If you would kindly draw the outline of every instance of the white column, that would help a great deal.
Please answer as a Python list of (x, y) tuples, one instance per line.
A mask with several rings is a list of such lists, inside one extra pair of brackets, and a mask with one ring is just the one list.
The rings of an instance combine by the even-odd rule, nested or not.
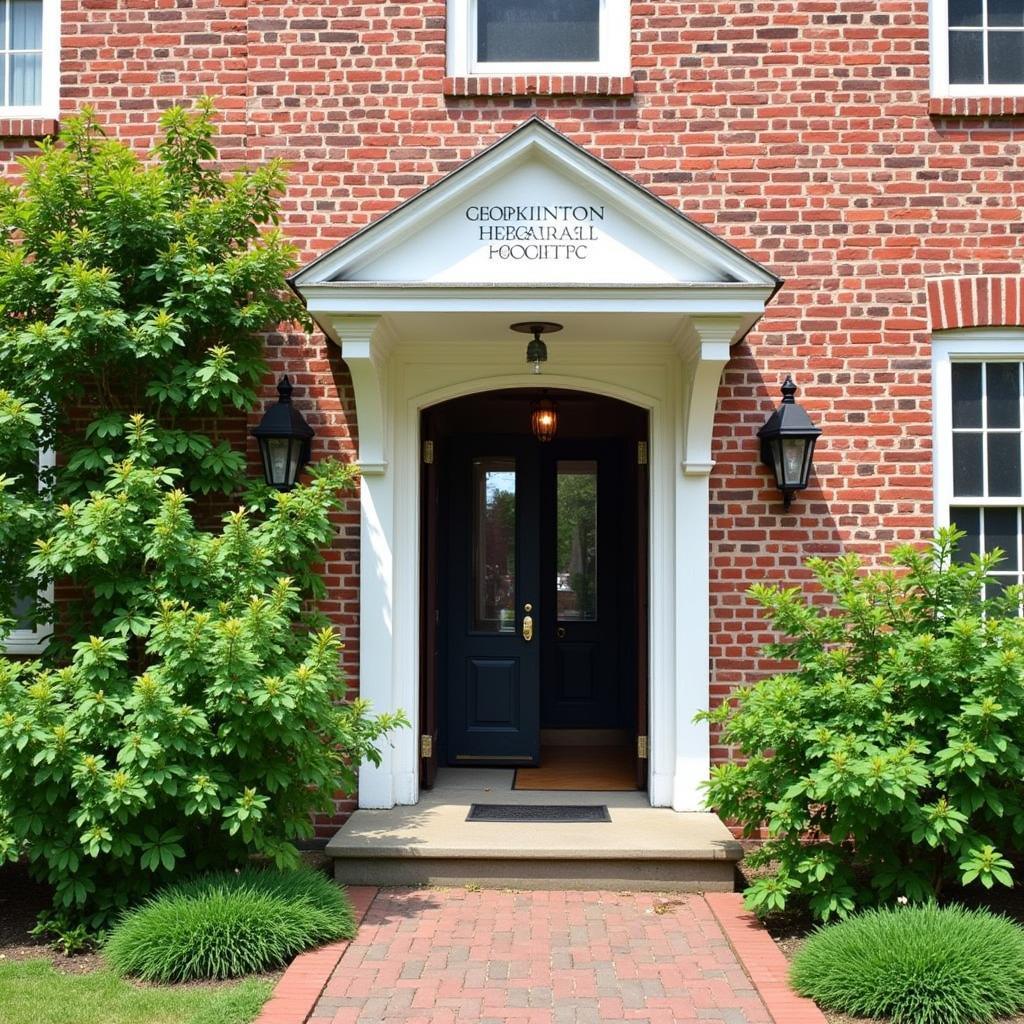
[[(391, 413), (387, 383), (387, 348), (379, 317), (343, 317), (333, 320), (343, 358), (349, 368), (354, 387), (359, 438), (358, 465), (360, 469), (360, 587), (359, 692), (377, 712), (396, 711), (394, 677), (394, 471), (389, 469)], [(395, 751), (387, 741), (381, 746), (381, 765), (363, 764), (359, 774), (359, 806), (366, 808), (391, 808), (396, 802), (394, 774)]]
[(694, 714), (708, 707), (710, 676), (710, 615), (709, 478), (713, 466), (711, 443), (721, 374), (730, 356), (730, 344), (741, 326), (734, 317), (693, 317), (679, 347), (683, 360), (682, 458), (677, 473), (675, 521), (676, 616), (675, 757), (672, 805), (677, 812), (703, 809), (702, 782), (708, 778), (710, 763), (710, 739), (707, 723), (693, 723)]

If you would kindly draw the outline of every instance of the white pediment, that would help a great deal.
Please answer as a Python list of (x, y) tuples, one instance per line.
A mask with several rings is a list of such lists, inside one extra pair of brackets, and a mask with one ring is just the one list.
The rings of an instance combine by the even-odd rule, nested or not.
[(307, 266), (295, 278), (296, 286), (336, 284), (505, 285), (636, 285), (752, 284), (774, 286), (778, 281), (769, 271), (579, 147), (538, 119), (532, 119), (444, 178)]

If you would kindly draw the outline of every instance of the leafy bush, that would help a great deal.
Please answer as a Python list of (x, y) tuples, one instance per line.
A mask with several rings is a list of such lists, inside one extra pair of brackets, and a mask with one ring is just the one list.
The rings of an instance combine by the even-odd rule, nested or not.
[[(171, 108), (161, 118), (162, 137), (146, 159), (121, 142), (108, 140), (90, 113), (66, 122), (60, 139), (22, 163), (20, 179), (0, 183), (0, 559), (0, 640), (19, 605), (49, 582), (76, 598), (62, 600), (56, 636), (36, 663), (0, 658), (0, 860), (28, 855), (34, 876), (55, 886), (54, 912), (46, 921), (73, 937), (80, 923), (95, 928), (187, 863), (191, 869), (243, 863), (255, 852), (286, 866), (296, 862), (295, 841), (312, 834), (311, 812), (331, 809), (336, 790), (354, 790), (357, 770), (400, 716), (372, 718), (364, 701), (349, 701), (339, 662), (340, 640), (315, 610), (325, 586), (319, 575), (320, 551), (334, 539), (352, 472), (324, 464), (309, 484), (283, 496), (246, 481), (246, 456), (221, 435), (241, 430), (264, 376), (263, 333), (286, 321), (309, 323), (301, 304), (284, 286), (296, 254), (276, 228), (284, 171), (279, 163), (226, 175), (217, 167), (212, 105), (202, 100), (195, 115)], [(228, 494), (237, 509), (206, 530), (193, 519), (194, 495)], [(62, 457), (38, 479), (37, 451), (55, 447)], [(199, 506), (203, 523), (216, 523), (220, 499)], [(31, 617), (46, 622), (51, 610), (39, 599)]]
[(795, 662), (795, 667), (735, 693), (732, 701), (702, 716), (722, 726), (722, 741), (738, 748), (747, 759), (715, 767), (707, 787), (708, 803), (752, 833), (764, 824), (770, 839), (747, 860), (772, 869), (746, 891), (747, 906), (761, 913), (785, 908), (795, 897), (806, 901), (821, 920), (902, 895), (914, 903), (936, 897), (948, 882), (1012, 885), (1012, 866), (1000, 851), (1013, 849), (1024, 833), (1024, 688), (1024, 624), (1017, 614), (1020, 591), (1014, 587), (997, 600), (982, 601), (982, 588), (1000, 554), (958, 562), (954, 552), (959, 533), (946, 529), (925, 550), (898, 547), (886, 569), (865, 573), (857, 556), (807, 562), (827, 600), (806, 598), (798, 588), (755, 586), (750, 593), (766, 608), (776, 630), (791, 639), (767, 647), (769, 657)]
[(128, 912), (114, 927), (104, 949), (106, 957), (116, 972), (159, 983), (231, 978), (276, 969), (303, 950), (355, 934), (355, 925), (351, 907), (343, 891), (323, 874), (306, 868), (283, 872), (250, 869), (240, 872), (214, 874), (175, 884), (156, 893), (140, 907)]
[[(179, 469), (181, 484), (192, 494), (235, 493), (245, 484), (246, 459), (223, 435), (229, 417), (240, 430), (265, 375), (262, 333), (288, 321), (310, 324), (300, 301), (285, 288), (285, 277), (296, 265), (296, 251), (277, 228), (277, 199), (287, 181), (280, 162), (225, 175), (216, 163), (214, 111), (205, 98), (194, 115), (173, 107), (161, 116), (161, 137), (147, 156), (105, 135), (90, 111), (63, 123), (59, 141), (44, 140), (37, 155), (19, 160), (21, 173), (0, 182), (0, 549), (0, 618), (36, 594), (38, 582), (25, 568), (33, 544), (60, 516), (52, 497), (80, 500), (102, 484), (108, 468), (125, 457), (131, 446), (129, 414), (140, 413), (149, 419), (154, 453), (160, 464)], [(118, 606), (130, 611), (134, 596), (127, 578), (115, 596), (104, 585), (109, 572), (99, 579), (79, 578), (81, 602), (62, 604), (59, 636), (82, 641), (101, 630)], [(40, 492), (35, 454), (46, 447), (62, 453), (57, 465), (45, 470)], [(51, 610), (37, 601), (32, 615), (46, 621)], [(51, 657), (67, 657), (69, 648), (56, 643)]]
[[(196, 868), (244, 863), (253, 851), (289, 867), (297, 862), (296, 840), (312, 836), (312, 811), (330, 811), (336, 789), (355, 790), (358, 764), (380, 759), (374, 744), (405, 719), (398, 716), (371, 717), (363, 700), (348, 701), (339, 659), (340, 641), (332, 629), (315, 625), (302, 611), (302, 592), (287, 572), (311, 578), (319, 550), (335, 531), (330, 514), (341, 506), (351, 471), (336, 464), (323, 464), (308, 485), (274, 497), (262, 516), (244, 509), (228, 514), (219, 533), (197, 530), (184, 492), (172, 488), (175, 472), (153, 464), (148, 424), (138, 417), (132, 424), (131, 455), (109, 469), (105, 488), (64, 507), (54, 532), (39, 543), (34, 565), (41, 574), (99, 575), (109, 567), (108, 595), (131, 589), (132, 603), (117, 624), (76, 644), (70, 664), (55, 668), (0, 658), (0, 858), (27, 855), (35, 876), (55, 886), (55, 907), (86, 916), (94, 927), (168, 877), (182, 862)], [(145, 565), (145, 578), (131, 579), (128, 569)]]
[(983, 1024), (1024, 1009), (1024, 930), (1007, 919), (982, 910), (929, 906), (871, 910), (815, 931), (795, 958), (790, 975), (794, 988), (826, 1009), (869, 1018), (891, 1018), (894, 1024)]

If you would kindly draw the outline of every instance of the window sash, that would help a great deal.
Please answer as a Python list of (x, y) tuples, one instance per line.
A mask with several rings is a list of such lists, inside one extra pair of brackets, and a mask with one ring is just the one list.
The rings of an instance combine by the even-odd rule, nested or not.
[[(41, 47), (31, 49), (11, 47), (12, 9), (9, 0), (0, 3), (0, 73), (3, 77), (0, 81), (0, 115), (6, 118), (19, 117), (57, 117), (59, 113), (59, 99), (61, 0), (42, 0)], [(38, 56), (40, 66), (37, 95), (39, 101), (30, 103), (10, 103), (11, 71), (12, 57)]]
[(452, 76), (479, 75), (493, 76), (514, 74), (547, 75), (628, 75), (630, 70), (630, 0), (600, 0), (599, 55), (598, 61), (548, 61), (482, 62), (477, 59), (477, 0), (448, 0), (448, 50), (447, 54), (448, 74)]
[[(990, 96), (1007, 97), (1024, 95), (1024, 82), (988, 84), (988, 36), (990, 31), (1024, 32), (1024, 27), (988, 26), (988, 1), (983, 2), (983, 25), (969, 28), (949, 28), (949, 0), (929, 0), (929, 9), (931, 72), (930, 77), (931, 94), (936, 97), (985, 97)], [(985, 82), (971, 84), (950, 82), (949, 32), (983, 31), (983, 54)]]

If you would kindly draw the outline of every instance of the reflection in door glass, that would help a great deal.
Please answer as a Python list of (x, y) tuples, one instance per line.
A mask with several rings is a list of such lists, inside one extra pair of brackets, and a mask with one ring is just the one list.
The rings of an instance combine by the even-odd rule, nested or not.
[(491, 458), (473, 460), (473, 557), (474, 631), (508, 633), (515, 630), (515, 586), (516, 556), (515, 545), (516, 479), (514, 458)]
[(557, 466), (557, 539), (556, 562), (557, 613), (559, 620), (592, 621), (597, 619), (597, 463), (593, 460), (580, 461), (558, 461)]

